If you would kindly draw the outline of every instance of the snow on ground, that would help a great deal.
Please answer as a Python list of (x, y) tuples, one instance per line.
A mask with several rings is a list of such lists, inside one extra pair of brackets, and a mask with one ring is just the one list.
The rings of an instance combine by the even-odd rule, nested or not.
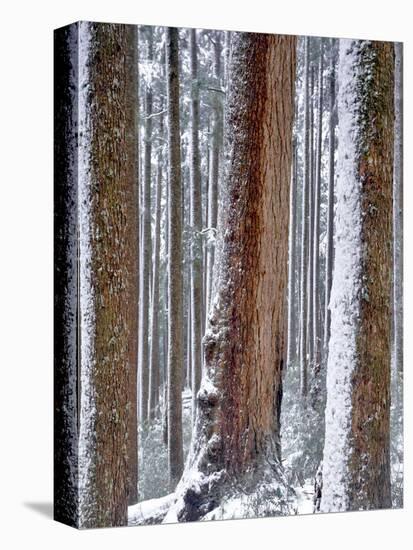
[(160, 498), (148, 500), (128, 507), (128, 525), (139, 525), (155, 523), (160, 523), (159, 519), (162, 519), (170, 507), (175, 497), (173, 493)]
[(304, 515), (313, 513), (313, 485), (308, 479), (302, 487), (300, 486), (294, 488), (296, 493), (297, 501), (297, 515)]

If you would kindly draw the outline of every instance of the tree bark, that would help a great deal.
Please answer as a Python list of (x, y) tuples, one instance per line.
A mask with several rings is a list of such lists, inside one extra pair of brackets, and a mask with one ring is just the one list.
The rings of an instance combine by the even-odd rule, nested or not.
[(296, 224), (297, 226), (296, 217), (297, 187), (296, 167), (297, 165), (297, 146), (294, 142), (293, 151), (292, 174), (291, 182), (290, 199), (289, 247), (288, 276), (288, 323), (287, 336), (288, 340), (287, 367), (290, 367), (296, 352), (296, 320), (295, 301), (296, 279)]
[(79, 160), (82, 169), (79, 174), (80, 289), (81, 389), (80, 454), (79, 469), (79, 495), (82, 527), (106, 527), (126, 524), (129, 489), (129, 464), (130, 392), (131, 374), (136, 366), (137, 304), (137, 230), (135, 92), (135, 63), (136, 29), (132, 26), (106, 24), (80, 23), (80, 50), (81, 92), (79, 102), (80, 139)]
[(327, 511), (391, 508), (390, 479), (390, 353), (392, 237), (392, 191), (394, 135), (393, 131), (394, 109), (394, 48), (392, 43), (341, 40), (340, 45), (339, 135), (339, 160), (337, 190), (337, 209), (336, 258), (331, 299), (331, 332), (328, 361), (326, 428), (323, 469), (323, 487), (322, 510)]
[(168, 315), (169, 319), (168, 328), (168, 460), (170, 487), (172, 491), (181, 477), (183, 467), (182, 418), (182, 404), (181, 400), (183, 367), (183, 306), (182, 283), (182, 223), (181, 214), (182, 196), (181, 173), (180, 135), (179, 96), (178, 44), (178, 29), (168, 27), (166, 39), (168, 137), (169, 175), (169, 214), (168, 218), (169, 226), (168, 235), (169, 239), (168, 276), (169, 283), (168, 298)]
[(169, 517), (174, 513), (179, 521), (197, 520), (219, 505), (223, 494), (240, 486), (247, 492), (256, 489), (258, 480), (270, 490), (282, 478), (280, 462), (279, 421), (281, 397), (281, 373), (286, 354), (285, 335), (287, 275), (289, 182), (291, 174), (295, 68), (295, 37), (259, 34), (235, 33), (232, 40), (231, 71), (226, 125), (231, 154), (229, 161), (219, 226), (219, 264), (214, 271), (217, 294), (213, 303), (204, 344), (205, 369), (198, 399), (197, 418), (191, 452), (181, 483), (177, 490), (177, 500)]

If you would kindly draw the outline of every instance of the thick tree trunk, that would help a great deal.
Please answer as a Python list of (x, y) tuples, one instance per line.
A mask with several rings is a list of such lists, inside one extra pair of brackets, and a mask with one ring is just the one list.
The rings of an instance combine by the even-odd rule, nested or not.
[(199, 389), (202, 369), (202, 354), (201, 350), (202, 328), (202, 313), (203, 309), (202, 298), (202, 278), (203, 266), (201, 233), (202, 227), (202, 210), (201, 179), (199, 145), (199, 93), (198, 70), (196, 29), (190, 29), (190, 59), (192, 87), (191, 92), (191, 148), (190, 171), (191, 178), (190, 209), (191, 243), (191, 294), (190, 298), (191, 304), (191, 337), (192, 391), (192, 408), (193, 422), (195, 421), (196, 403), (196, 395)]
[[(148, 419), (149, 385), (149, 326), (150, 296), (150, 267), (152, 263), (151, 211), (151, 168), (152, 146), (152, 122), (153, 98), (152, 85), (149, 81), (146, 88), (145, 103), (145, 113), (146, 117), (144, 135), (144, 165), (142, 199), (143, 218), (142, 223), (142, 245), (140, 294), (139, 366), (140, 385), (139, 406), (139, 419), (142, 424)], [(142, 34), (147, 40), (147, 60), (149, 64), (153, 61), (153, 30), (149, 25)]]
[(80, 138), (79, 206), (80, 258), (81, 417), (80, 430), (79, 495), (82, 527), (106, 527), (126, 524), (129, 487), (128, 464), (128, 431), (130, 424), (130, 390), (131, 374), (136, 364), (137, 304), (137, 229), (135, 95), (135, 63), (136, 31), (133, 26), (85, 23), (80, 23), (81, 76), (79, 104)]
[(308, 316), (307, 303), (308, 259), (309, 215), (309, 197), (310, 175), (310, 120), (309, 111), (310, 107), (309, 102), (309, 38), (305, 36), (305, 48), (304, 87), (304, 99), (305, 103), (304, 110), (304, 172), (302, 194), (302, 212), (301, 221), (302, 225), (301, 246), (301, 269), (300, 292), (300, 392), (302, 400), (306, 399), (308, 387), (307, 380), (307, 332)]
[(331, 332), (328, 361), (326, 428), (323, 469), (322, 511), (330, 511), (387, 508), (391, 506), (390, 483), (390, 354), (392, 235), (392, 207), (394, 90), (394, 48), (392, 43), (341, 40), (340, 44), (339, 137), (339, 157), (337, 191), (336, 257), (331, 300)]
[(181, 400), (183, 367), (183, 306), (182, 283), (182, 229), (181, 208), (182, 202), (180, 136), (179, 95), (178, 48), (178, 29), (168, 27), (166, 39), (168, 138), (169, 170), (169, 211), (168, 220), (169, 226), (168, 235), (169, 239), (168, 254), (168, 278), (169, 282), (168, 299), (168, 426), (168, 460), (170, 487), (172, 491), (181, 477), (183, 467), (182, 418), (182, 404)]
[(264, 484), (271, 498), (282, 485), (279, 436), (279, 418), (281, 398), (281, 373), (286, 354), (285, 337), (287, 278), (289, 182), (291, 174), (292, 127), (294, 108), (295, 58), (295, 37), (259, 34), (240, 33), (233, 35), (226, 128), (231, 153), (224, 192), (223, 209), (220, 214), (219, 264), (214, 271), (216, 294), (213, 302), (204, 344), (205, 370), (198, 398), (197, 419), (190, 456), (180, 485), (177, 490), (177, 500), (165, 520), (197, 520), (219, 505), (222, 497), (241, 486), (243, 491), (255, 491), (260, 484)]

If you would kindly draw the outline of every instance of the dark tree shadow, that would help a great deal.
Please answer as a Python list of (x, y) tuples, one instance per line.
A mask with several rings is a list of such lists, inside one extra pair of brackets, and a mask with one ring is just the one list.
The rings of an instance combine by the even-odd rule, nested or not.
[(23, 502), (24, 506), (50, 519), (53, 519), (53, 503), (51, 502)]

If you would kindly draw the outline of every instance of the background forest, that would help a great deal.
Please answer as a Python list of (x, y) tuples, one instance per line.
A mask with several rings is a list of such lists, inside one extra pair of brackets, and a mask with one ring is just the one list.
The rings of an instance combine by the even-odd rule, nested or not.
[[(59, 330), (56, 400), (66, 405), (54, 417), (62, 446), (56, 450), (56, 518), (85, 527), (397, 507), (403, 506), (402, 277), (402, 92), (402, 53), (400, 44), (157, 27), (80, 23), (56, 33), (57, 93), (63, 111), (57, 113), (56, 219), (66, 230), (56, 234), (58, 276), (56, 325)], [(74, 496), (79, 486), (80, 506)]]

